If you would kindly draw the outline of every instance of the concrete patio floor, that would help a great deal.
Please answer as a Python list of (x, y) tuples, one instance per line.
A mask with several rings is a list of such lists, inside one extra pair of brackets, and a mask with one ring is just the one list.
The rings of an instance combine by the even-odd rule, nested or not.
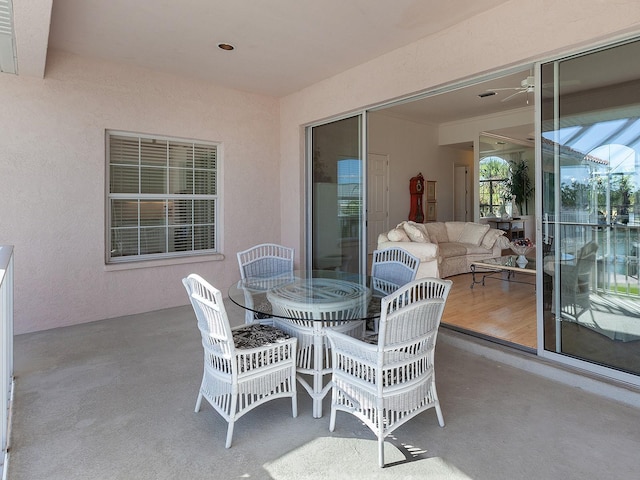
[[(616, 400), (587, 391), (602, 389), (602, 383), (553, 366), (530, 355), (442, 329), (436, 351), (437, 386), (447, 426), (439, 428), (434, 410), (427, 411), (397, 430), (385, 443), (386, 468), (378, 468), (375, 436), (352, 416), (339, 412), (335, 432), (329, 432), (329, 397), (325, 399), (323, 418), (312, 419), (310, 397), (299, 387), (298, 418), (292, 418), (289, 399), (272, 401), (241, 418), (236, 425), (232, 448), (224, 449), (226, 423), (205, 403), (200, 413), (192, 412), (202, 374), (202, 350), (193, 312), (188, 306), (18, 336), (15, 340), (15, 391), (8, 480), (63, 479), (275, 479), (280, 480), (314, 478), (349, 479), (416, 478), (473, 480), (637, 478), (640, 443), (640, 392), (615, 385), (603, 386)], [(229, 304), (227, 309), (234, 325), (243, 321), (243, 312)], [(577, 378), (581, 387), (567, 385)]]

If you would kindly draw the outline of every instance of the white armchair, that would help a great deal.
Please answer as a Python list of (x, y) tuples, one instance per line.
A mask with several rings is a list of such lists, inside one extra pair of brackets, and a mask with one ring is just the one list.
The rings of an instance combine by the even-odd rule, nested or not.
[(452, 285), (452, 281), (430, 278), (422, 278), (409, 283), (383, 299), (377, 344), (371, 344), (329, 329), (325, 332), (332, 346), (333, 387), (331, 407), (330, 430), (334, 432), (337, 410), (353, 414), (372, 430), (378, 439), (380, 467), (384, 466), (384, 438), (407, 421), (428, 409), (435, 408), (440, 426), (445, 426), (435, 384), (434, 353), (438, 329), (448, 294)]
[[(257, 279), (264, 278), (269, 278), (288, 273), (293, 273), (294, 265), (294, 249), (276, 244), (267, 243), (258, 245), (237, 253), (237, 258), (240, 270), (242, 280), (249, 278)], [(273, 324), (272, 319), (268, 316), (251, 311), (250, 307), (257, 302), (267, 302), (264, 292), (256, 291), (245, 289), (246, 303), (247, 308), (245, 312), (245, 323), (251, 323), (255, 322)]]
[(196, 413), (200, 410), (202, 398), (206, 399), (211, 405), (228, 423), (226, 449), (231, 446), (235, 421), (252, 409), (277, 398), (291, 397), (293, 418), (297, 416), (296, 357), (297, 340), (273, 327), (256, 323), (231, 329), (220, 292), (195, 273), (182, 280), (196, 315), (204, 352), (204, 372), (195, 407)]

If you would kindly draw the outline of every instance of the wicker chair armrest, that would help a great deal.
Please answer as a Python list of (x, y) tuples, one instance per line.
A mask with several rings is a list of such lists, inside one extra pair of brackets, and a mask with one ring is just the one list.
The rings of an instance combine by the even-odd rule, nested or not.
[(326, 334), (331, 343), (332, 347), (336, 352), (364, 362), (368, 364), (376, 364), (378, 353), (378, 345), (368, 343), (348, 335), (329, 329), (327, 329)]

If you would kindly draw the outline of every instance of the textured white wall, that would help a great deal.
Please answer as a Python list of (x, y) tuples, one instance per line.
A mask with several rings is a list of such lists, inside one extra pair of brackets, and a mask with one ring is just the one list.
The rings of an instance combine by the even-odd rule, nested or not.
[(389, 228), (395, 227), (399, 223), (408, 219), (410, 207), (409, 179), (421, 172), (426, 180), (440, 180), (441, 163), (438, 154), (437, 136), (439, 131), (436, 126), (421, 124), (396, 118), (379, 113), (373, 113), (369, 116), (368, 133), (368, 143), (369, 153), (389, 154)]
[[(0, 244), (15, 244), (15, 332), (21, 333), (187, 304), (187, 296), (179, 279), (193, 271), (200, 273), (226, 294), (227, 287), (239, 275), (235, 253), (256, 243), (280, 240), (279, 103), (277, 99), (220, 88), (205, 83), (53, 52), (49, 55), (45, 80), (0, 74), (0, 129), (3, 141), (0, 156)], [(221, 242), (225, 260), (110, 271), (104, 265), (105, 162), (105, 129), (112, 129), (222, 142), (223, 207), (220, 211), (224, 226)]]
[(561, 2), (545, 0), (513, 0), (427, 38), (372, 60), (282, 99), (280, 132), (282, 159), (280, 174), (281, 185), (287, 185), (282, 194), (282, 229), (283, 242), (302, 246), (304, 229), (303, 193), (304, 163), (304, 147), (303, 126), (337, 115), (357, 111), (367, 107), (478, 75), (540, 60), (640, 33), (640, 3), (636, 0), (568, 0)]

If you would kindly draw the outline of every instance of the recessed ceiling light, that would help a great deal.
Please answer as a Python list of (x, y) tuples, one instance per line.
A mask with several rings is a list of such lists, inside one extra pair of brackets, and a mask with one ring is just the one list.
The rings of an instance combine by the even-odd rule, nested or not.
[(219, 48), (226, 51), (231, 51), (235, 49), (236, 48), (232, 45), (227, 43), (219, 43), (218, 45), (218, 49)]

